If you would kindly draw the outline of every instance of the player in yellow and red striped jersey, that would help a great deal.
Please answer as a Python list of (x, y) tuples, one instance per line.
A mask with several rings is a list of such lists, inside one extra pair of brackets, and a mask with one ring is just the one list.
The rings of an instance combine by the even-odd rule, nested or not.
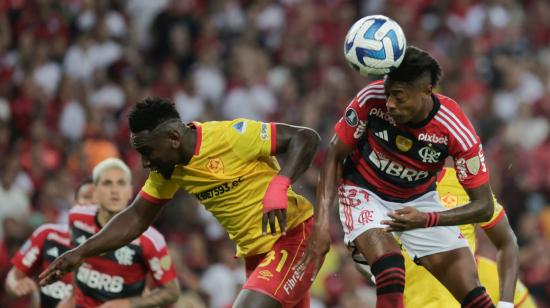
[[(506, 302), (513, 307), (536, 307), (535, 303), (530, 296), (526, 287), (519, 281), (515, 283), (517, 272), (517, 251), (516, 238), (508, 223), (504, 208), (495, 200), (494, 214), (488, 222), (478, 224), (485, 232), (499, 251), (499, 257), (498, 264), (491, 260), (480, 256), (476, 256), (478, 274), (481, 282), (486, 288), (493, 302), (499, 303), (498, 307), (506, 307)], [(404, 252), (405, 259), (406, 279), (404, 297), (405, 307), (451, 307), (460, 307), (460, 305), (441, 283), (435, 278), (423, 267), (418, 265)], [(468, 196), (458, 181), (455, 170), (451, 168), (444, 168), (437, 178), (437, 190), (443, 205), (449, 209), (469, 203)], [(470, 248), (475, 254), (476, 248), (476, 224), (459, 225), (462, 234), (468, 242)]]
[[(132, 144), (142, 157), (144, 167), (150, 169), (149, 177), (135, 201), (88, 241), (59, 258), (41, 275), (42, 283), (47, 283), (58, 278), (63, 273), (74, 268), (83, 258), (118, 248), (128, 243), (150, 225), (166, 201), (172, 198), (178, 189), (183, 189), (192, 194), (217, 218), (237, 245), (237, 255), (245, 257), (248, 278), (233, 307), (309, 307), (309, 289), (312, 283), (313, 267), (295, 266), (311, 233), (313, 209), (311, 203), (293, 191), (290, 186), (309, 166), (320, 140), (318, 134), (311, 129), (276, 123), (266, 123), (244, 119), (228, 121), (183, 124), (172, 102), (160, 99), (146, 99), (135, 106), (129, 117)], [(274, 155), (287, 153), (286, 163), (281, 169)], [(281, 232), (276, 232), (277, 221)], [(271, 232), (267, 234), (268, 224)]]

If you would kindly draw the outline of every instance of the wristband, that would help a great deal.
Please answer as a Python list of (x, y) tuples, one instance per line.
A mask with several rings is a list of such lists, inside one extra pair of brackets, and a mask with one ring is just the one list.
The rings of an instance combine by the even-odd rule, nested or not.
[(497, 308), (514, 308), (514, 303), (509, 302), (499, 301), (497, 305)]
[(265, 213), (277, 209), (287, 209), (288, 205), (288, 188), (290, 187), (291, 181), (289, 177), (281, 175), (276, 175), (271, 181), (267, 189), (263, 199), (263, 213)]
[(426, 219), (425, 228), (433, 227), (438, 225), (439, 219), (439, 212), (426, 212)]

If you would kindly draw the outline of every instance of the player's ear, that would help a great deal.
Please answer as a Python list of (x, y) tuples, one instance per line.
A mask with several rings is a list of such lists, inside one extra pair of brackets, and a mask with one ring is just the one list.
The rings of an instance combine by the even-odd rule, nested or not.
[(175, 149), (180, 147), (181, 141), (181, 134), (179, 130), (177, 129), (170, 129), (168, 133), (168, 137), (170, 145), (170, 147)]

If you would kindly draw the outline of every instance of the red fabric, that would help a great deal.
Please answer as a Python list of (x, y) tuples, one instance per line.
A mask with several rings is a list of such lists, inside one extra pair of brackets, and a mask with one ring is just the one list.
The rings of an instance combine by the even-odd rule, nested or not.
[(264, 196), (263, 201), (263, 213), (269, 212), (276, 209), (287, 209), (288, 205), (288, 189), (291, 183), (291, 179), (285, 176), (281, 175), (276, 175), (271, 181)]
[(295, 307), (304, 308), (309, 307), (309, 289), (312, 283), (311, 279), (313, 274), (313, 270), (312, 265), (304, 270), (300, 268), (293, 270), (293, 268), (299, 260), (305, 249), (313, 224), (313, 218), (311, 218), (296, 227), (290, 230), (276, 242), (271, 251), (265, 254), (250, 256), (246, 257), (245, 260), (247, 279), (242, 289), (247, 289), (265, 294), (279, 301), (284, 308), (289, 307)]
[[(383, 195), (399, 199), (407, 199), (421, 194), (429, 190), (436, 179), (436, 175), (445, 165), (445, 155), (453, 157), (459, 180), (465, 188), (475, 188), (488, 182), (489, 172), (485, 162), (480, 140), (473, 127), (456, 102), (450, 98), (439, 94), (434, 94), (435, 108), (423, 125), (419, 126), (396, 123), (387, 111), (383, 79), (369, 84), (359, 92), (346, 109), (342, 117), (335, 126), (335, 133), (342, 142), (354, 149), (350, 155), (355, 167), (344, 170), (344, 177), (351, 173), (357, 173), (377, 192)], [(420, 148), (424, 149), (429, 144), (433, 144), (438, 156), (437, 160), (431, 161), (420, 159)], [(394, 148), (398, 140), (409, 141), (409, 147), (404, 150)], [(360, 127), (366, 124), (365, 132), (361, 133)], [(357, 146), (361, 140), (361, 147)]]
[[(168, 254), (168, 249), (164, 238), (158, 231), (150, 227), (134, 241), (123, 247), (115, 250), (114, 258), (111, 251), (100, 256), (88, 257), (81, 266), (75, 271), (76, 299), (76, 304), (86, 307), (96, 307), (102, 303), (99, 297), (109, 295), (111, 299), (128, 297), (135, 292), (140, 284), (145, 285), (146, 276), (150, 273), (156, 286), (164, 285), (177, 278), (174, 265)], [(98, 232), (102, 228), (98, 225), (96, 216), (98, 210), (96, 206), (74, 206), (69, 213), (69, 223), (73, 242), (83, 234), (88, 238)], [(118, 260), (116, 251), (126, 248), (126, 256), (130, 252), (131, 257), (125, 261)], [(98, 281), (108, 281), (99, 285)], [(99, 276), (103, 280), (97, 280)]]

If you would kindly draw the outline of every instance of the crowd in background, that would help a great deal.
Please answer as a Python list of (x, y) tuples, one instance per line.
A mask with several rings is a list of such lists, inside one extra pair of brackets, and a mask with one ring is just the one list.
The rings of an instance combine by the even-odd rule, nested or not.
[[(137, 153), (130, 148), (126, 116), (133, 103), (147, 95), (172, 98), (184, 121), (209, 121), (240, 117), (302, 125), (316, 129), (324, 139), (313, 165), (294, 187), (313, 201), (319, 167), (335, 124), (354, 94), (373, 79), (360, 76), (345, 63), (341, 47), (348, 27), (361, 16), (380, 13), (395, 19), (404, 29), (408, 43), (433, 53), (444, 69), (444, 78), (437, 90), (459, 102), (480, 134), (490, 167), (492, 188), (503, 205), (520, 244), (520, 276), (542, 307), (550, 305), (550, 99), (550, 2), (543, 0), (390, 0), (351, 1), (337, 0), (95, 0), (0, 0), (0, 280), (9, 270), (9, 259), (35, 227), (43, 223), (63, 221), (73, 202), (74, 189), (79, 181), (90, 174), (92, 166), (106, 157), (119, 156), (133, 168), (136, 192), (147, 176)], [(181, 192), (166, 207), (156, 226), (167, 237), (182, 285), (182, 307), (229, 307), (244, 278), (241, 260), (233, 258), (234, 248), (219, 225), (196, 200)], [(312, 291), (315, 307), (364, 307), (375, 298), (373, 286), (356, 271), (342, 243), (341, 227), (335, 215), (333, 230), (335, 244)], [(489, 244), (482, 239), (479, 252), (495, 258)], [(14, 303), (0, 291), (0, 307)]]

